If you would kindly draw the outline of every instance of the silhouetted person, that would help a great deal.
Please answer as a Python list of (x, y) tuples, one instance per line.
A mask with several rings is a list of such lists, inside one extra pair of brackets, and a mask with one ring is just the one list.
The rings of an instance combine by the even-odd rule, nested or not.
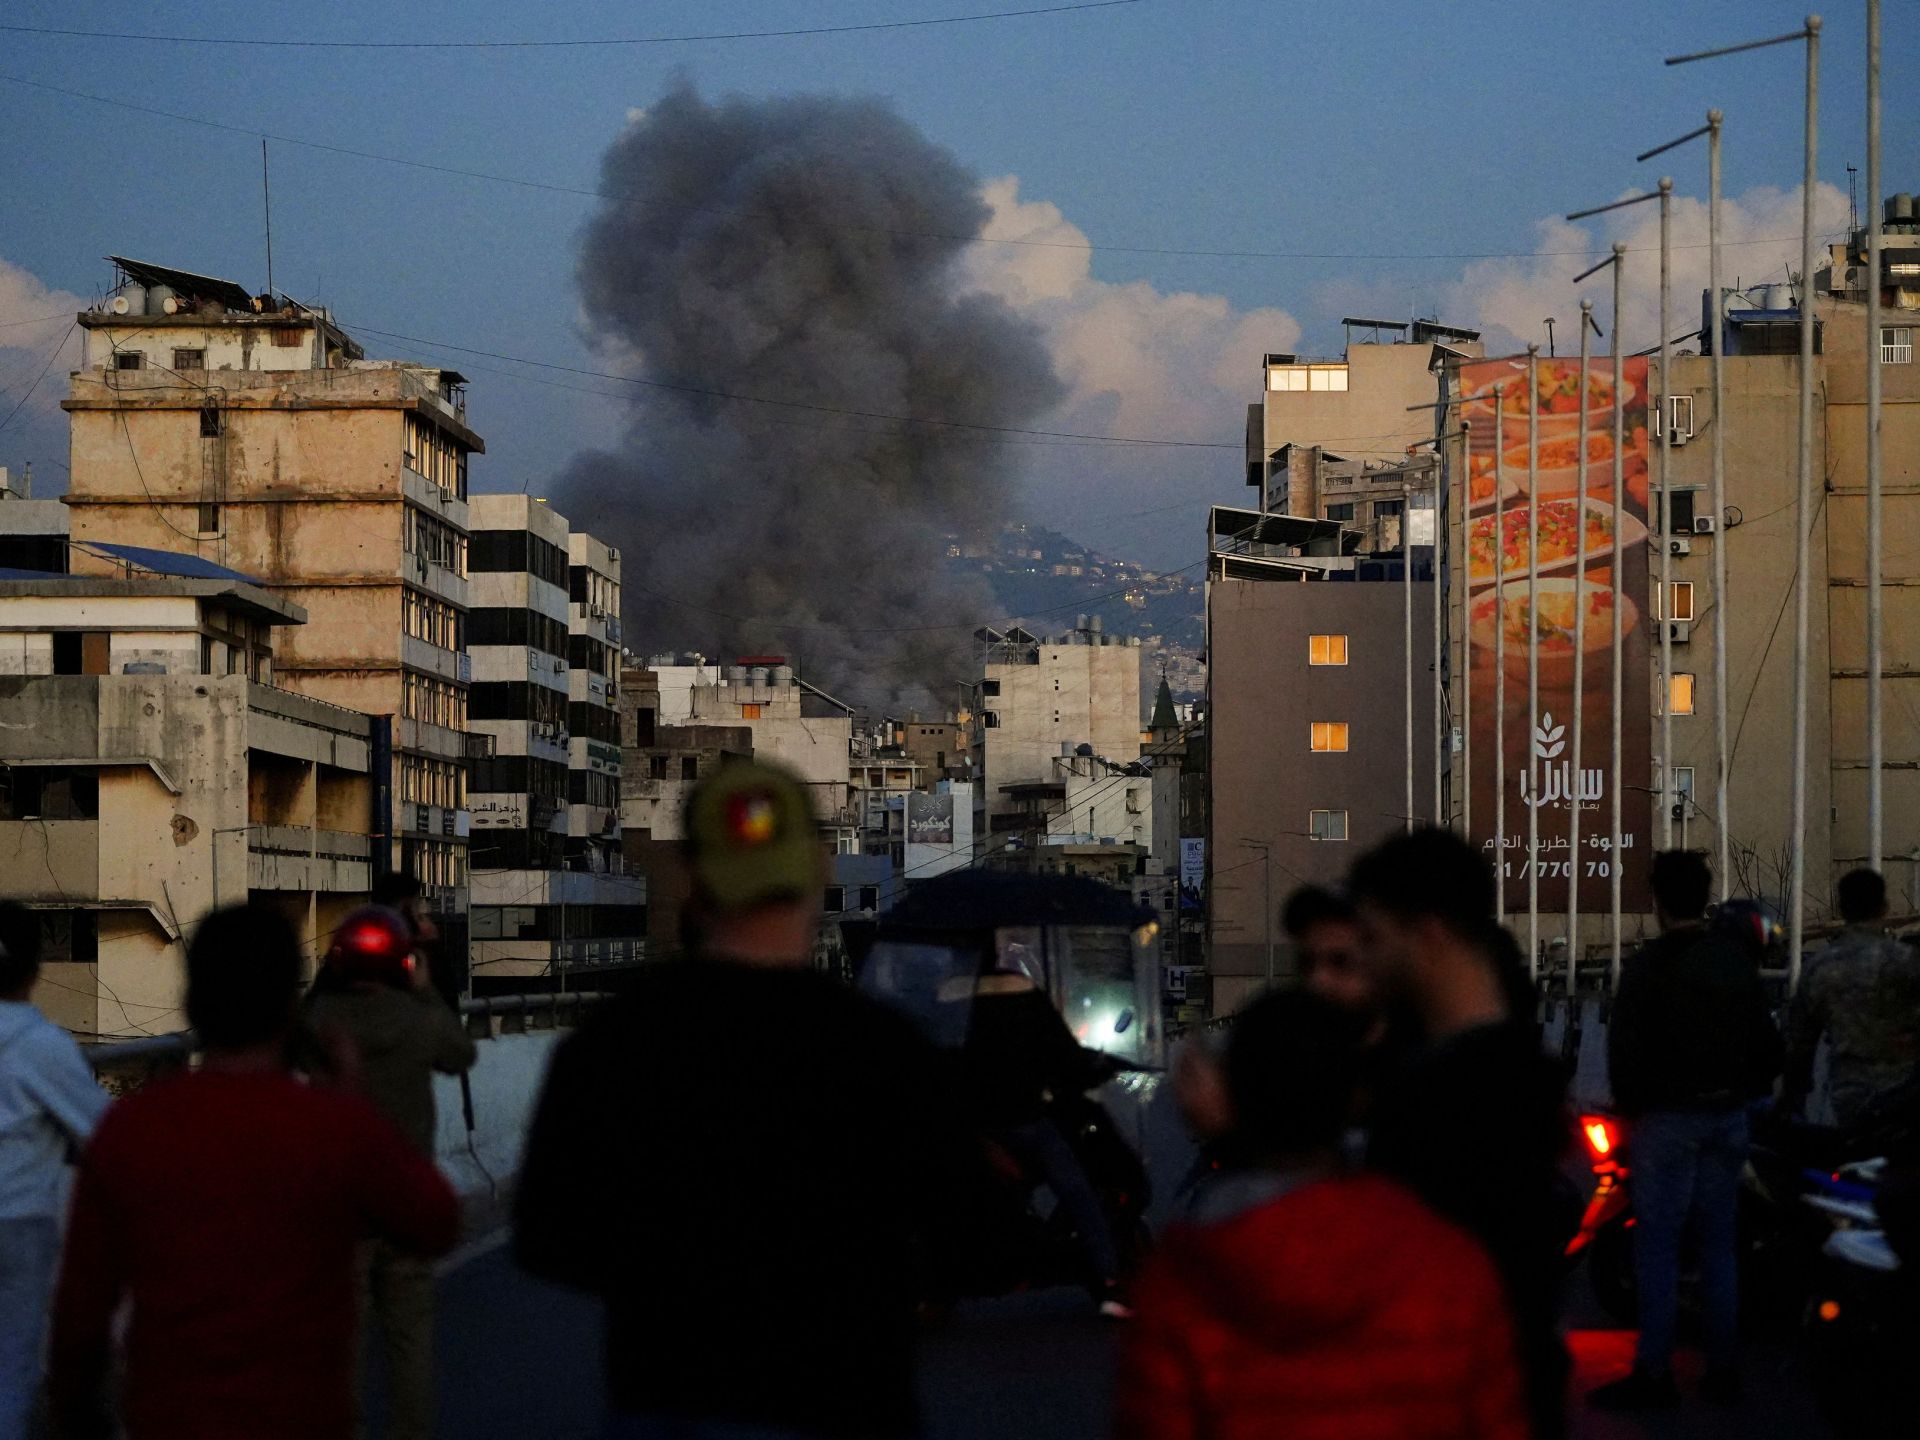
[(1350, 885), (1368, 950), (1389, 1000), (1406, 1006), (1419, 1032), (1410, 1052), (1378, 1089), (1368, 1158), (1481, 1241), (1501, 1272), (1511, 1303), (1536, 1437), (1563, 1433), (1568, 1359), (1557, 1328), (1564, 1245), (1578, 1224), (1579, 1205), (1559, 1171), (1572, 1139), (1564, 1068), (1543, 1053), (1530, 1015), (1518, 1013), (1505, 943), (1494, 920), (1494, 879), (1483, 858), (1459, 837), (1428, 828), (1386, 841), (1355, 863)]
[(1503, 1285), (1480, 1245), (1391, 1179), (1346, 1171), (1338, 1156), (1363, 1066), (1364, 1015), (1315, 994), (1297, 990), (1268, 993), (1243, 1011), (1232, 1031), (1226, 1058), (1232, 1121), (1247, 1162), (1207, 1190), (1146, 1266), (1121, 1367), (1119, 1434), (1126, 1440), (1247, 1440), (1280, 1435), (1299, 1440), (1391, 1435), (1399, 1440), (1524, 1440), (1530, 1426)]
[[(376, 905), (355, 909), (336, 929), (303, 1017), (331, 1050), (343, 1040), (351, 1047), (351, 1076), (344, 1077), (396, 1126), (422, 1157), (433, 1157), (436, 1122), (433, 1082), (435, 1074), (461, 1075), (475, 1062), (476, 1048), (457, 1015), (433, 987), (429, 958), (416, 927), (397, 909)], [(386, 1359), (389, 1440), (431, 1440), (434, 1411), (434, 1280), (431, 1262), (376, 1239), (361, 1255), (359, 1284), (363, 1354), (377, 1335)], [(418, 882), (400, 877), (412, 889), (417, 910)]]
[(116, 1311), (130, 1301), (121, 1410), (128, 1440), (345, 1440), (354, 1426), (355, 1246), (368, 1233), (424, 1256), (449, 1250), (459, 1227), (456, 1197), (438, 1171), (361, 1097), (299, 1081), (286, 1067), (302, 963), (297, 940), (278, 911), (253, 904), (214, 912), (201, 922), (188, 951), (186, 1012), (206, 1051), (200, 1069), (154, 1081), (110, 1109), (83, 1158), (55, 1315), (50, 1386), (64, 1435), (94, 1437), (112, 1433), (103, 1401)]
[(1860, 1124), (1879, 1099), (1914, 1078), (1920, 1047), (1920, 953), (1886, 933), (1887, 900), (1884, 879), (1874, 871), (1859, 868), (1843, 877), (1837, 888), (1838, 906), (1846, 927), (1838, 937), (1810, 957), (1789, 1011), (1782, 1109), (1797, 1113), (1810, 1094), (1818, 1042), (1825, 1036), (1829, 1049), (1828, 1090), (1836, 1121), (1845, 1128)]
[(644, 967), (628, 994), (601, 1009), (556, 1052), (529, 1139), (515, 1215), (515, 1254), (534, 1273), (599, 1294), (604, 1302), (613, 1437), (902, 1437), (915, 1428), (912, 1358), (924, 1213), (951, 1186), (938, 1157), (960, 1134), (939, 1099), (934, 1054), (908, 1022), (811, 968), (827, 863), (806, 789), (784, 769), (743, 761), (709, 774), (688, 796), (685, 829), (697, 945), (693, 958)]
[(41, 916), (14, 904), (0, 904), (0, 1440), (20, 1440), (27, 1434), (28, 1416), (41, 1389), (44, 1340), (57, 1271), (69, 1165), (109, 1104), (70, 1033), (43, 1018), (29, 1001), (39, 973)]
[(1669, 850), (1654, 857), (1651, 885), (1661, 934), (1626, 961), (1609, 1026), (1610, 1083), (1616, 1108), (1629, 1119), (1635, 1224), (1634, 1255), (1640, 1331), (1632, 1373), (1593, 1392), (1591, 1403), (1608, 1409), (1663, 1408), (1679, 1403), (1672, 1371), (1683, 1235), (1691, 1230), (1697, 1242), (1706, 1335), (1708, 1396), (1725, 1401), (1737, 1396), (1738, 1247), (1737, 1218), (1740, 1178), (1749, 1146), (1747, 1105), (1770, 1091), (1783, 1051), (1751, 948), (1733, 935), (1708, 929), (1704, 921), (1712, 874), (1699, 852)]
[(1358, 918), (1349, 900), (1319, 886), (1306, 886), (1292, 893), (1282, 910), (1282, 927), (1295, 948), (1296, 961), (1301, 983), (1308, 989), (1357, 1014), (1378, 1015), (1382, 1009), (1381, 985), (1376, 971), (1366, 963)]

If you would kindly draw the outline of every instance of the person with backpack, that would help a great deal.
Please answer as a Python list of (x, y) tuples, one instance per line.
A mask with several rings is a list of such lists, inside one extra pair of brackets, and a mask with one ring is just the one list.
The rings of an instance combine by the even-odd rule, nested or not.
[(1608, 1027), (1609, 1071), (1614, 1104), (1630, 1124), (1635, 1212), (1634, 1255), (1640, 1326), (1632, 1372), (1591, 1392), (1589, 1403), (1607, 1410), (1671, 1408), (1681, 1399), (1673, 1373), (1683, 1236), (1691, 1226), (1697, 1238), (1706, 1333), (1708, 1398), (1728, 1404), (1737, 1399), (1738, 1245), (1736, 1227), (1739, 1187), (1749, 1145), (1749, 1105), (1770, 1092), (1784, 1055), (1751, 946), (1727, 931), (1709, 928), (1704, 919), (1713, 876), (1699, 852), (1670, 850), (1654, 857), (1651, 880), (1660, 935), (1627, 960)]
[(70, 1033), (46, 1020), (30, 999), (40, 971), (40, 916), (17, 905), (0, 903), (0, 1440), (22, 1440), (41, 1384), (44, 1341), (60, 1253), (60, 1233), (70, 1164), (109, 1104)]

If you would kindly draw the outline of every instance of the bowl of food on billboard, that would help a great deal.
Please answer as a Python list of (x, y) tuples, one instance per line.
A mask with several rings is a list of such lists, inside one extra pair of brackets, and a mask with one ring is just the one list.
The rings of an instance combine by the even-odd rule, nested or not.
[[(1540, 684), (1549, 689), (1568, 690), (1573, 685), (1576, 635), (1575, 576), (1557, 575), (1538, 580), (1538, 607), (1530, 621), (1529, 584), (1523, 577), (1485, 590), (1473, 598), (1471, 635), (1476, 664), (1492, 665), (1495, 653), (1497, 624), (1504, 637), (1504, 660), (1508, 678), (1526, 682), (1529, 669), (1529, 633), (1537, 630)], [(1623, 638), (1638, 624), (1639, 612), (1631, 598), (1617, 593), (1613, 586), (1589, 580), (1583, 588), (1585, 622), (1580, 637), (1590, 663), (1610, 649), (1614, 606), (1619, 606)], [(1593, 686), (1609, 674), (1605, 662), (1588, 664), (1586, 680)]]
[[(1477, 587), (1490, 584), (1497, 578), (1524, 580), (1528, 568), (1530, 507), (1523, 502), (1501, 512), (1501, 539), (1496, 545), (1494, 513), (1488, 511), (1473, 518), (1469, 535), (1470, 583)], [(1537, 571), (1543, 576), (1570, 573), (1579, 562), (1580, 533), (1575, 521), (1580, 508), (1576, 498), (1542, 500), (1540, 510)], [(1610, 501), (1589, 499), (1585, 507), (1585, 543), (1587, 564), (1611, 563), (1614, 541), (1614, 517)], [(1620, 546), (1623, 552), (1646, 541), (1647, 527), (1631, 513), (1623, 512), (1620, 519)]]
[[(1577, 434), (1583, 407), (1591, 430), (1611, 432), (1615, 395), (1610, 359), (1590, 365), (1583, 404), (1578, 360), (1557, 359), (1539, 361), (1531, 397), (1527, 383), (1527, 359), (1520, 357), (1473, 368), (1475, 373), (1462, 390), (1462, 416), (1471, 423), (1470, 443), (1477, 451), (1526, 444), (1529, 410), (1537, 410), (1541, 439)], [(1495, 386), (1505, 386), (1500, 438), (1494, 437)], [(1623, 377), (1620, 396), (1630, 406), (1636, 393), (1636, 383)]]

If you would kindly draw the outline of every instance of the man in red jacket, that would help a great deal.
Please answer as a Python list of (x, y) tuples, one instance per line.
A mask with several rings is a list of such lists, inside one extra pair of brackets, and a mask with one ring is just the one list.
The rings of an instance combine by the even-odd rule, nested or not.
[(459, 1225), (456, 1197), (434, 1167), (362, 1098), (297, 1082), (285, 1061), (299, 983), (300, 947), (284, 919), (263, 906), (216, 911), (202, 922), (188, 953), (187, 1015), (207, 1049), (201, 1068), (148, 1086), (109, 1109), (82, 1160), (54, 1319), (49, 1385), (64, 1435), (89, 1438), (113, 1433), (102, 1400), (110, 1365), (113, 1318), (124, 1299), (132, 1301), (121, 1410), (128, 1440), (345, 1440), (352, 1432), (355, 1319), (354, 1253), (366, 1234), (426, 1256), (450, 1249)]
[(1524, 1392), (1500, 1280), (1478, 1245), (1391, 1180), (1341, 1170), (1335, 1154), (1361, 1072), (1363, 1019), (1317, 996), (1297, 991), (1268, 994), (1242, 1014), (1229, 1045), (1227, 1071), (1237, 1136), (1261, 1162), (1216, 1182), (1198, 1200), (1190, 1223), (1171, 1232), (1141, 1279), (1121, 1380), (1119, 1435), (1125, 1440), (1264, 1440), (1524, 1440), (1529, 1432)]

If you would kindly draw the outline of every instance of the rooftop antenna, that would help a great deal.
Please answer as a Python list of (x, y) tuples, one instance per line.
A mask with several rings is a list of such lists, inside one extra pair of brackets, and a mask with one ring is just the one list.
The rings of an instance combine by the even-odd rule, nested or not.
[(1556, 355), (1554, 344), (1554, 329), (1556, 322), (1555, 317), (1550, 316), (1545, 319), (1544, 323), (1547, 329), (1548, 345), (1550, 358)]
[(1849, 212), (1848, 229), (1850, 233), (1859, 228), (1859, 218), (1857, 200), (1857, 167), (1851, 163), (1846, 166), (1849, 179)]
[(270, 303), (274, 292), (271, 238), (271, 218), (270, 177), (268, 159), (268, 140), (264, 135), (261, 140), (262, 160), (263, 196), (265, 223), (266, 268), (267, 291)]

